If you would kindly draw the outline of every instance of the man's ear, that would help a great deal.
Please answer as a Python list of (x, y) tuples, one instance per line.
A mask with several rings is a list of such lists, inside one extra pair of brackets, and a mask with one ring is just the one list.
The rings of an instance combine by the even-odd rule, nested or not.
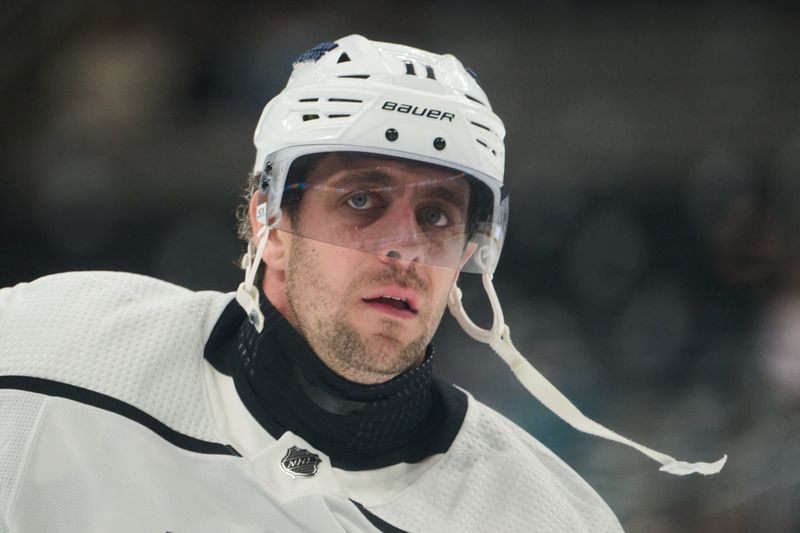
[(257, 220), (256, 216), (256, 212), (259, 202), (263, 202), (263, 199), (257, 190), (252, 195), (249, 202), (248, 211), (248, 217), (250, 222), (252, 233), (253, 235), (257, 235), (258, 231), (261, 227), (261, 225)]
[(270, 233), (264, 254), (263, 259), (267, 266), (267, 269), (277, 273), (285, 271), (289, 245), (292, 237), (290, 233), (280, 230), (272, 229)]

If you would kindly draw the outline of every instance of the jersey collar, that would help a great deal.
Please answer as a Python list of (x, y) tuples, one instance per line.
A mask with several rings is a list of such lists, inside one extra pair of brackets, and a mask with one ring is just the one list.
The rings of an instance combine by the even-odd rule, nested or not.
[(206, 357), (216, 370), (232, 377), (239, 397), (249, 412), (272, 437), (277, 439), (287, 431), (292, 431), (329, 456), (336, 467), (352, 470), (372, 469), (400, 462), (417, 462), (434, 454), (446, 451), (460, 428), (468, 401), (463, 393), (433, 376), (434, 348), (429, 346), (423, 363), (385, 383), (372, 385), (354, 383), (332, 372), (316, 355), (304, 339), (263, 296), (261, 306), (266, 325), (260, 334), (251, 326), (235, 302), (231, 302), (218, 321), (206, 346)]

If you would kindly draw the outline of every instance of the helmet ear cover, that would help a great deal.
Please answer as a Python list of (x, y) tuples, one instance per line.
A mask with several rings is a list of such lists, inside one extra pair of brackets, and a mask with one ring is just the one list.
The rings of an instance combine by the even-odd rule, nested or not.
[(479, 187), (474, 181), (470, 180), (468, 182), (470, 192), (467, 216), (467, 241), (468, 243), (479, 230), (479, 228), (491, 227), (492, 223), (492, 216), (493, 194), (490, 190), (485, 187)]
[(286, 181), (281, 199), (281, 210), (286, 212), (293, 226), (297, 226), (299, 205), (303, 195), (303, 187), (298, 186), (304, 182), (304, 178), (310, 174), (316, 165), (322, 158), (326, 154), (308, 154), (296, 158), (291, 164), (288, 171)]
[[(292, 225), (297, 225), (297, 211), (303, 195), (302, 187), (296, 186), (303, 182), (302, 178), (313, 170), (313, 165), (325, 154), (308, 154), (295, 159), (290, 166), (283, 191), (278, 192), (281, 196), (281, 210), (286, 212)], [(272, 167), (271, 163), (267, 162), (264, 169), (259, 176), (259, 185), (254, 193), (257, 205), (267, 203), (270, 193), (270, 184), (273, 180), (271, 175)]]

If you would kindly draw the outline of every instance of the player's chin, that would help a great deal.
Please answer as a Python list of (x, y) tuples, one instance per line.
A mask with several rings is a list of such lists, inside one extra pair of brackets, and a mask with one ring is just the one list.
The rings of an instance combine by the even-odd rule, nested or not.
[(396, 353), (391, 356), (381, 359), (372, 361), (371, 369), (375, 375), (382, 376), (381, 382), (390, 380), (403, 373), (419, 366), (425, 357), (416, 357), (410, 358)]
[(365, 342), (370, 351), (379, 347), (383, 353), (395, 352), (400, 353), (418, 349), (421, 342), (423, 351), (427, 344), (421, 340), (428, 336), (429, 326), (423, 319), (412, 321), (398, 320), (388, 317), (365, 317), (361, 320), (352, 322)]
[(395, 333), (390, 335), (378, 333), (372, 338), (372, 345), (375, 349), (375, 355), (376, 359), (383, 360), (390, 366), (401, 366), (410, 364), (416, 361), (421, 362), (425, 355), (427, 344), (425, 337), (416, 332), (413, 333), (409, 332), (405, 335), (398, 335), (396, 331)]
[[(397, 331), (386, 332), (378, 329), (367, 334), (369, 341), (367, 346), (382, 354), (400, 353), (408, 343), (404, 335), (399, 335)], [(392, 358), (388, 355), (383, 357), (386, 358)]]

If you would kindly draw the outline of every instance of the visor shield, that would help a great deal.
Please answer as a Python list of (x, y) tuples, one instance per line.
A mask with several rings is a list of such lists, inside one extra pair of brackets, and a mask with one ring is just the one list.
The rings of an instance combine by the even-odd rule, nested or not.
[(494, 271), (504, 239), (507, 216), (507, 198), (503, 198), (500, 184), (495, 191), (485, 180), (460, 170), (394, 155), (351, 151), (321, 151), (298, 153), (296, 149), (287, 149), (268, 156), (262, 181), (265, 204), (261, 222), (269, 221), (271, 227), (310, 239), (391, 258), (433, 266), (478, 273)]

